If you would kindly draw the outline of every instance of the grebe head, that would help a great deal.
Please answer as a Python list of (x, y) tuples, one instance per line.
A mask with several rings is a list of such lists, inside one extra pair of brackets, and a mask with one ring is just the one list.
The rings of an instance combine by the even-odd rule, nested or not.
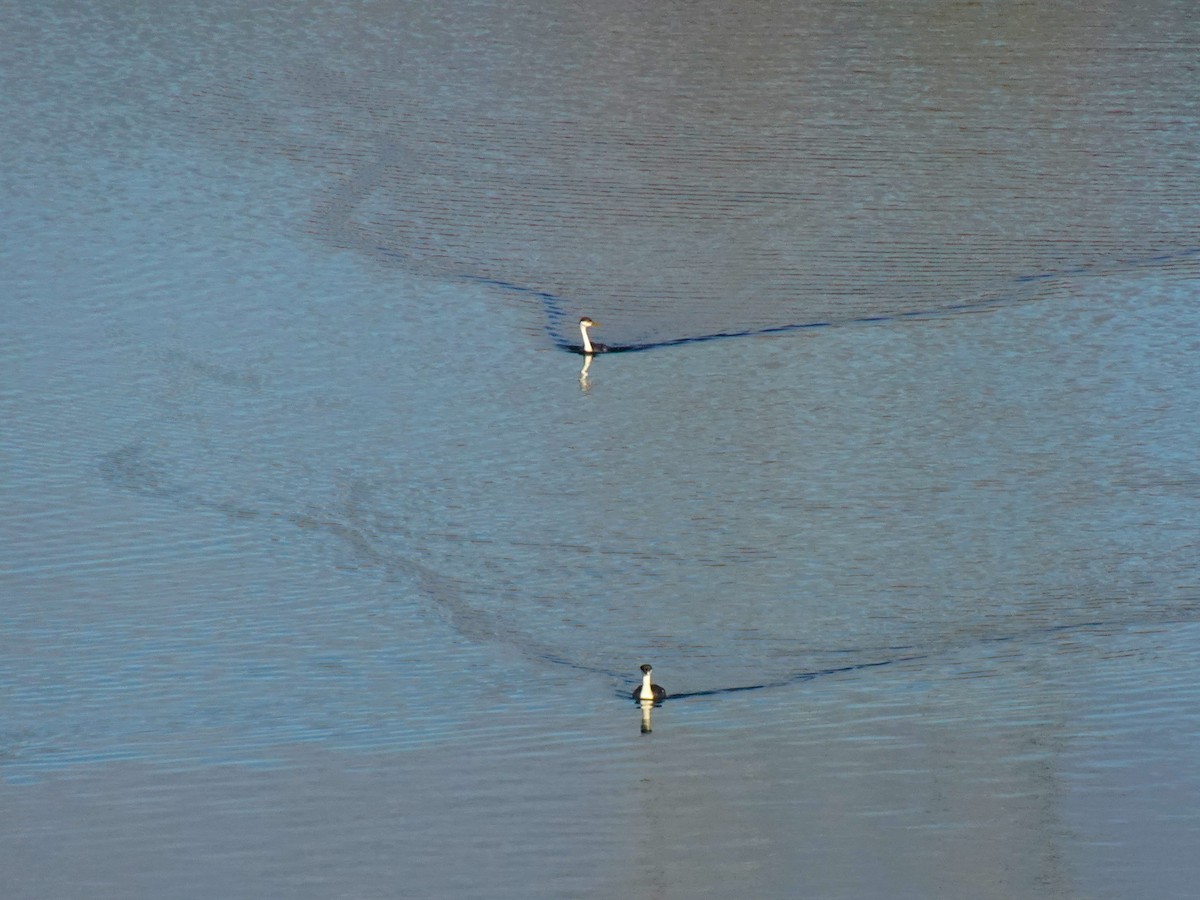
[(651, 664), (643, 664), (640, 669), (644, 675), (649, 675), (653, 671)]
[(597, 326), (600, 323), (594, 322), (590, 317), (582, 316), (579, 321), (581, 328), (588, 328)]

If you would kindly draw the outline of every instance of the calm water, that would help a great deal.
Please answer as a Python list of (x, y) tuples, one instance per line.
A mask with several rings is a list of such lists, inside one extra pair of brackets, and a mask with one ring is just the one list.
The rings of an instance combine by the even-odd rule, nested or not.
[[(182, 12), (79, 4), (3, 4), (0, 254), (4, 494), (0, 627), (0, 879), (5, 897), (1190, 897), (1200, 873), (1200, 688), (1199, 242), (1192, 198), (1198, 165), (1197, 27), (1188, 5), (1149, 1), (1096, 13), (968, 6), (659, 4), (297, 6), (265, 12), (230, 2)], [(584, 311), (603, 321), (601, 340), (651, 349), (583, 361), (560, 350)], [(645, 735), (628, 693), (643, 660), (672, 694)]]

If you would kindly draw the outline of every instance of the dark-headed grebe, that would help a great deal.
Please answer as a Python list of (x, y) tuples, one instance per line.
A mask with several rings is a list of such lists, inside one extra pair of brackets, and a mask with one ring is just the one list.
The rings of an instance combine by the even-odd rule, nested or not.
[(645, 700), (662, 701), (666, 696), (666, 690), (659, 685), (651, 683), (652, 667), (648, 664), (642, 664), (641, 669), (643, 676), (642, 685), (634, 690), (631, 697), (635, 700)]
[(591, 341), (588, 334), (589, 328), (598, 326), (600, 324), (585, 316), (580, 318), (580, 329), (584, 354), (593, 354), (607, 351), (608, 347), (601, 343)]

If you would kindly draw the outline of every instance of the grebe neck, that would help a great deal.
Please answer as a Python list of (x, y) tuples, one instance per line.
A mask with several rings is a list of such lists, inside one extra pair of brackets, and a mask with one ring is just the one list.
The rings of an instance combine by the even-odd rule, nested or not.
[(588, 335), (587, 325), (581, 322), (580, 328), (583, 346), (583, 352), (586, 354), (592, 354), (594, 351)]
[(640, 695), (640, 699), (645, 700), (651, 700), (655, 699), (651, 681), (651, 672), (648, 671), (643, 673), (643, 680)]

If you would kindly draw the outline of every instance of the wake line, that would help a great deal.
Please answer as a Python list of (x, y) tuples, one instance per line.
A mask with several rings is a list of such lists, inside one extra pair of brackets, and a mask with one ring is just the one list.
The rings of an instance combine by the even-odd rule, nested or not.
[[(725, 339), (759, 336), (858, 324), (886, 323), (921, 318), (934, 318), (967, 312), (983, 311), (1030, 301), (1013, 294), (1001, 294), (983, 298), (894, 313), (790, 323), (759, 328), (716, 332), (666, 340), (614, 345), (609, 345), (606, 354), (636, 352)], [(474, 275), (461, 275), (464, 280), (535, 298), (541, 302), (546, 319), (545, 330), (552, 344), (558, 349), (576, 354), (582, 354), (581, 346), (563, 338), (558, 327), (560, 323), (573, 321), (573, 313), (566, 308), (570, 304), (562, 296), (498, 278)], [(1118, 261), (1111, 266), (1077, 266), (1059, 270), (1013, 277), (1012, 285), (1025, 285), (1070, 278), (1095, 277), (1187, 260), (1200, 256), (1200, 246), (1177, 251)], [(396, 252), (383, 247), (376, 247), (379, 252), (395, 256)]]
[[(815, 680), (824, 677), (882, 668), (908, 662), (931, 660), (942, 654), (936, 650), (880, 660), (794, 673), (786, 678), (771, 682), (687, 692), (668, 693), (664, 700), (677, 700), (709, 697), (786, 687)], [(1033, 638), (1044, 638), (1066, 633), (1107, 629), (1127, 629), (1140, 624), (1136, 622), (1108, 621), (1089, 621), (1076, 623), (1052, 625), (1021, 632), (977, 638), (971, 645), (977, 646)], [(1172, 622), (1192, 624), (1195, 618), (1182, 618), (1154, 624), (1163, 625)], [(625, 687), (616, 695), (623, 699), (629, 698), (629, 688)], [(575, 666), (569, 663), (570, 667), (596, 671), (594, 667)], [(946, 650), (962, 650), (966, 644)]]
[(714, 689), (691, 692), (669, 693), (665, 699), (670, 700), (706, 697), (783, 687), (813, 680), (821, 677), (883, 667), (905, 662), (927, 659), (932, 655), (927, 653), (883, 660), (797, 673), (785, 679), (774, 682)]

